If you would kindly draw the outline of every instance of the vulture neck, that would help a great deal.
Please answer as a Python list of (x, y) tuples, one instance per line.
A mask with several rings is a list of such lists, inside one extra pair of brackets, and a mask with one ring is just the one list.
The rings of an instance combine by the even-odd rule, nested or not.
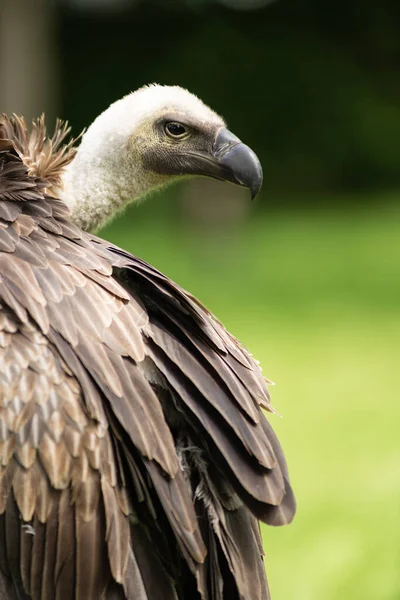
[(164, 183), (161, 177), (143, 170), (140, 157), (135, 151), (134, 137), (135, 131), (131, 124), (129, 131), (125, 124), (128, 120), (124, 118), (124, 104), (119, 101), (112, 105), (95, 120), (83, 137), (75, 157), (65, 171), (63, 178), (63, 187), (60, 198), (70, 207), (73, 221), (81, 228), (88, 231), (97, 229), (115, 217), (127, 204), (144, 196)]

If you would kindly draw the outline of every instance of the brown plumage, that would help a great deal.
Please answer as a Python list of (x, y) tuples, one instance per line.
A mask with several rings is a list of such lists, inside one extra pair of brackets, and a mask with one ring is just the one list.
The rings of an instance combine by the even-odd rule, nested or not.
[(282, 450), (260, 406), (271, 410), (266, 382), (252, 357), (197, 300), (145, 262), (80, 229), (70, 221), (67, 207), (55, 197), (62, 168), (73, 158), (73, 144), (62, 145), (68, 129), (59, 122), (52, 140), (47, 139), (42, 118), (29, 134), (23, 120), (2, 118), (0, 125), (0, 599), (67, 600), (266, 600), (269, 596), (265, 575), (258, 519), (274, 525), (289, 523), (296, 509)]

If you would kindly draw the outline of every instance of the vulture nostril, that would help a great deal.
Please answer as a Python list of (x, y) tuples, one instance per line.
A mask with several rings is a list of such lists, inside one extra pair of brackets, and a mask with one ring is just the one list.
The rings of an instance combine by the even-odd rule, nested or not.
[(222, 145), (218, 147), (214, 144), (213, 151), (214, 156), (217, 158), (222, 158), (226, 153), (232, 149), (241, 142), (238, 141), (236, 142), (226, 142), (222, 144)]
[(241, 140), (226, 128), (220, 128), (217, 133), (213, 145), (213, 152), (216, 157), (220, 157), (224, 155), (229, 149), (238, 144), (241, 143)]

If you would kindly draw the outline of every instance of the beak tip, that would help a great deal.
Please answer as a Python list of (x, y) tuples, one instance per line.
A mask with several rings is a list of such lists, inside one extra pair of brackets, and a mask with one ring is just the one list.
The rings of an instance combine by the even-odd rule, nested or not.
[(256, 198), (261, 189), (263, 180), (263, 174), (260, 162), (253, 150), (243, 143), (228, 130), (222, 128), (219, 132), (214, 144), (215, 155), (218, 156), (218, 164), (224, 168), (225, 180), (250, 189), (252, 201)]
[(259, 194), (261, 190), (263, 182), (263, 172), (261, 166), (259, 162), (259, 168), (257, 174), (253, 174), (253, 179), (250, 184), (251, 200), (254, 201)]

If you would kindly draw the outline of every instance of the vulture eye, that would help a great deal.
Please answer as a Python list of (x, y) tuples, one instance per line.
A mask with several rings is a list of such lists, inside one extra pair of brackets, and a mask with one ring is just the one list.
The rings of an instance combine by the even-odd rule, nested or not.
[(180, 123), (176, 122), (168, 122), (165, 126), (165, 130), (168, 135), (173, 138), (177, 139), (181, 139), (187, 136), (188, 135), (188, 131), (186, 127)]

